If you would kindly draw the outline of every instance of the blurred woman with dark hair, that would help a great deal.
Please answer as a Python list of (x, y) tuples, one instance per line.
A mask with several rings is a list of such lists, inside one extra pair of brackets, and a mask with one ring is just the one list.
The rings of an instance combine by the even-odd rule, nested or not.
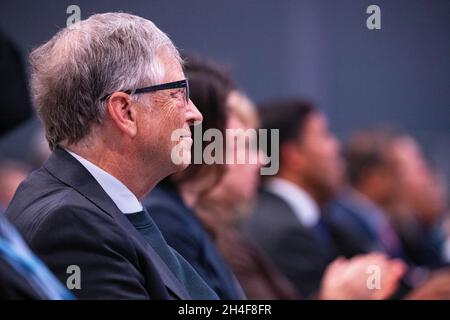
[(229, 264), (243, 288), (248, 299), (299, 299), (301, 295), (285, 276), (281, 274), (260, 249), (240, 234), (237, 229), (241, 221), (245, 219), (248, 214), (252, 212), (252, 205), (255, 198), (259, 182), (261, 164), (260, 160), (263, 155), (256, 149), (252, 148), (251, 134), (245, 144), (237, 143), (239, 133), (243, 133), (249, 130), (257, 130), (259, 126), (259, 118), (254, 105), (243, 93), (236, 90), (230, 94), (227, 103), (228, 113), (227, 129), (235, 134), (229, 140), (228, 150), (232, 150), (235, 155), (240, 155), (249, 160), (253, 157), (258, 161), (252, 162), (227, 164), (223, 177), (212, 190), (199, 199), (195, 207), (198, 216), (214, 240), (220, 252)]
[[(192, 202), (192, 208), (214, 241), (218, 249), (230, 266), (240, 283), (248, 299), (299, 299), (303, 296), (256, 245), (239, 233), (237, 229), (238, 225), (252, 213), (259, 183), (261, 163), (264, 156), (255, 146), (253, 139), (257, 136), (248, 134), (248, 130), (256, 130), (259, 126), (259, 118), (253, 103), (241, 92), (235, 90), (230, 93), (227, 102), (228, 113), (227, 120), (227, 153), (231, 151), (235, 158), (248, 159), (242, 163), (227, 163), (221, 179), (211, 188), (200, 197), (196, 197), (196, 202)], [(392, 271), (390, 275), (384, 277), (383, 289), (375, 293), (360, 284), (365, 283), (367, 266), (373, 263), (388, 266), (385, 256), (367, 255), (348, 260), (337, 259), (328, 266), (322, 281), (320, 291), (311, 298), (328, 299), (381, 299), (389, 296), (396, 284), (401, 267), (397, 271), (390, 265), (386, 270)], [(191, 186), (203, 184), (202, 180), (209, 180), (206, 176), (195, 178), (190, 182)], [(191, 192), (190, 188), (185, 188), (180, 192), (188, 199)], [(246, 143), (239, 143), (243, 137)], [(203, 117), (208, 117), (208, 113), (204, 113)]]

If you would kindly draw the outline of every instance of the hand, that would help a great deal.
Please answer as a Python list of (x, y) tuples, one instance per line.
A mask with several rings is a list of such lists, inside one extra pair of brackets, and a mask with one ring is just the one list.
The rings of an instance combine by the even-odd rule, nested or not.
[[(319, 298), (325, 300), (329, 299), (336, 300), (349, 300), (353, 299), (372, 300), (385, 299), (391, 296), (395, 291), (401, 278), (405, 271), (405, 267), (404, 263), (398, 260), (389, 260), (385, 255), (377, 253), (372, 254), (357, 256), (349, 260), (342, 258), (337, 259), (329, 265), (322, 280), (322, 286)], [(371, 279), (379, 279), (379, 286), (374, 288), (370, 288)], [(371, 267), (380, 271), (380, 275), (373, 275)], [(374, 281), (375, 286), (377, 281)]]

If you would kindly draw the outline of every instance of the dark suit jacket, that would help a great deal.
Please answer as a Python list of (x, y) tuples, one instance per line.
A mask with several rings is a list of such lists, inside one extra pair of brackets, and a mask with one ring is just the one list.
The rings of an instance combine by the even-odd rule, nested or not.
[(42, 168), (34, 172), (21, 184), (5, 214), (16, 226), (32, 249), (49, 267), (64, 285), (70, 275), (66, 273), (68, 266), (77, 265), (81, 270), (81, 290), (72, 290), (77, 297), (87, 299), (168, 299), (172, 298), (189, 299), (189, 295), (170, 270), (152, 248), (133, 226), (90, 174), (81, 164), (63, 149), (57, 148)]
[(243, 225), (242, 230), (253, 242), (261, 247), (267, 254), (280, 271), (284, 273), (303, 295), (308, 296), (318, 291), (325, 268), (331, 262), (334, 257), (331, 248), (325, 246), (321, 240), (317, 230), (303, 226), (287, 203), (278, 196), (266, 190), (261, 191), (256, 208), (249, 220)]
[(399, 235), (406, 255), (413, 264), (424, 267), (434, 269), (448, 266), (449, 264), (445, 259), (443, 255), (443, 247), (445, 243), (446, 236), (444, 231), (439, 228), (439, 226), (425, 226), (416, 221), (411, 216), (411, 221), (401, 223), (399, 222), (394, 224)]
[(377, 231), (376, 220), (370, 217), (374, 215), (374, 209), (359, 201), (354, 196), (351, 191), (344, 194), (329, 204), (326, 210), (325, 217), (326, 223), (332, 235), (338, 255), (344, 256), (350, 258), (356, 255), (379, 251), (384, 253), (393, 258), (401, 258), (407, 265), (407, 269), (405, 274), (399, 284), (399, 286), (391, 299), (402, 299), (413, 289), (422, 282), (425, 278), (417, 276), (423, 273), (423, 268), (417, 266), (415, 262), (409, 257), (402, 242), (397, 250), (389, 250), (384, 246), (380, 235), (380, 231)]
[[(326, 223), (333, 236), (335, 243), (340, 255), (348, 257), (375, 251), (381, 251), (394, 258), (400, 258), (406, 261), (408, 258), (405, 254), (399, 235), (393, 225), (384, 212), (374, 206), (372, 207), (358, 200), (351, 191), (342, 195), (327, 206), (325, 217)], [(391, 245), (387, 245), (382, 237), (388, 235), (391, 240)]]
[(400, 225), (385, 218), (392, 228), (391, 237), (396, 236), (398, 239), (398, 246), (393, 250), (386, 247), (381, 239), (382, 231), (377, 231), (376, 222), (370, 217), (374, 215), (373, 208), (362, 203), (350, 192), (343, 194), (337, 199), (329, 204), (325, 214), (326, 222), (332, 236), (338, 254), (349, 258), (359, 254), (363, 254), (375, 251), (383, 252), (393, 258), (400, 258), (406, 263), (408, 267), (394, 298), (401, 298), (420, 283), (423, 278), (418, 278), (417, 274), (423, 273), (423, 270), (437, 268), (447, 266), (439, 251), (439, 242), (435, 243), (433, 233), (428, 233), (413, 222), (404, 225)]
[(370, 216), (369, 209), (359, 207), (352, 203), (348, 197), (340, 197), (329, 204), (326, 209), (325, 220), (332, 235), (339, 255), (350, 258), (356, 255), (369, 253), (375, 251), (379, 251), (384, 252), (383, 246), (376, 231), (371, 223), (363, 218), (364, 215)]

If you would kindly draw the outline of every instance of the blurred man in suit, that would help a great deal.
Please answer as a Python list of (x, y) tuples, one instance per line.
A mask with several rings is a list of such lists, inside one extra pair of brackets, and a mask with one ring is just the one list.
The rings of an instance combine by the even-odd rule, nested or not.
[(389, 255), (404, 258), (404, 254), (399, 237), (383, 208), (391, 205), (400, 194), (400, 177), (399, 168), (395, 155), (403, 151), (405, 136), (394, 130), (385, 128), (384, 130), (372, 129), (362, 131), (355, 134), (351, 137), (344, 151), (345, 158), (347, 162), (347, 174), (350, 187), (334, 202), (328, 208), (327, 223), (332, 226), (332, 230), (339, 247), (340, 254), (349, 257), (362, 253), (374, 251), (383, 251)]
[[(336, 257), (334, 245), (322, 221), (321, 209), (336, 193), (341, 185), (343, 172), (342, 163), (339, 154), (340, 147), (336, 138), (329, 130), (326, 117), (309, 103), (297, 100), (284, 100), (269, 103), (261, 106), (262, 127), (268, 129), (279, 129), (280, 166), (278, 174), (265, 182), (254, 213), (243, 228), (244, 232), (267, 253), (274, 263), (305, 296), (311, 297), (318, 293), (326, 268)], [(393, 267), (393, 273), (400, 274), (397, 267)]]
[(408, 297), (413, 298), (449, 298), (449, 270), (444, 270), (430, 275), (429, 269), (446, 266), (440, 250), (439, 244), (434, 234), (421, 230), (421, 226), (415, 216), (415, 210), (433, 212), (442, 208), (440, 204), (434, 209), (434, 197), (439, 197), (439, 192), (430, 185), (432, 180), (424, 159), (414, 139), (399, 130), (388, 127), (375, 127), (358, 131), (351, 136), (344, 149), (344, 154), (347, 161), (347, 175), (349, 186), (335, 201), (331, 202), (326, 211), (326, 223), (335, 243), (338, 253), (347, 257), (375, 251), (383, 252), (389, 256), (402, 259), (408, 266), (401, 288), (397, 294), (399, 297), (411, 292)]
[[(327, 219), (339, 248), (340, 253), (348, 257), (358, 254), (374, 251), (382, 251), (393, 257), (399, 257), (411, 264), (429, 267), (437, 267), (445, 265), (438, 247), (433, 248), (433, 240), (424, 234), (425, 230), (420, 230), (421, 214), (430, 217), (431, 222), (426, 222), (432, 225), (440, 218), (432, 217), (441, 214), (445, 211), (445, 202), (437, 182), (433, 180), (432, 174), (414, 138), (390, 128), (377, 127), (362, 130), (351, 136), (344, 152), (347, 163), (347, 173), (350, 186), (337, 200), (329, 205)], [(415, 239), (422, 236), (421, 240)]]
[(446, 190), (444, 182), (427, 162), (417, 142), (412, 137), (403, 140), (403, 148), (394, 153), (399, 173), (399, 187), (398, 197), (386, 209), (399, 236), (406, 255), (413, 264), (429, 268), (438, 268), (448, 265), (444, 253), (444, 248), (447, 234), (442, 224), (444, 215), (447, 207)]
[[(177, 165), (171, 161), (171, 149), (180, 144), (189, 154), (192, 141), (189, 126), (203, 118), (189, 98), (188, 84), (183, 72), (179, 55), (169, 38), (150, 21), (129, 14), (117, 13), (98, 14), (62, 30), (49, 41), (31, 53), (32, 79), (32, 95), (37, 111), (44, 123), (47, 139), (53, 152), (49, 160), (21, 184), (6, 213), (32, 247), (62, 281), (66, 282), (68, 268), (73, 265), (79, 267), (80, 284), (74, 292), (80, 298), (155, 299), (213, 299), (218, 298), (187, 262), (167, 245), (159, 230), (138, 201), (159, 181), (169, 174), (186, 168), (183, 163)], [(148, 235), (142, 236), (130, 221), (135, 214), (143, 216), (151, 227)], [(178, 128), (184, 132), (179, 141), (172, 141), (171, 133)]]

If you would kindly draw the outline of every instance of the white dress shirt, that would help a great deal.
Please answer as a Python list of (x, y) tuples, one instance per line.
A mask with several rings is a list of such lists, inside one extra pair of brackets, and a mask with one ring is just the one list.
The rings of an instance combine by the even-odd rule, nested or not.
[(122, 213), (126, 214), (135, 213), (143, 210), (142, 205), (136, 197), (123, 183), (113, 176), (86, 159), (66, 149), (66, 151), (70, 154), (84, 166), (91, 174), (94, 178), (100, 185), (107, 194), (113, 201)]
[(266, 189), (272, 193), (278, 196), (286, 202), (292, 210), (302, 225), (309, 227), (313, 227), (318, 223), (320, 216), (320, 211), (318, 205), (310, 195), (297, 185), (284, 179), (278, 178), (271, 178), (266, 185)]

